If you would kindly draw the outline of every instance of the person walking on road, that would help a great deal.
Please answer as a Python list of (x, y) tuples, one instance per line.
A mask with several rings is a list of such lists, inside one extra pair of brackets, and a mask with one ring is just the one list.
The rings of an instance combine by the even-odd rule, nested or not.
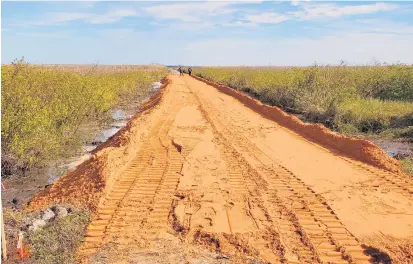
[(180, 74), (181, 77), (183, 75), (183, 71), (181, 67), (180, 66), (178, 70)]
[(192, 73), (192, 68), (188, 68), (188, 73), (190, 77)]

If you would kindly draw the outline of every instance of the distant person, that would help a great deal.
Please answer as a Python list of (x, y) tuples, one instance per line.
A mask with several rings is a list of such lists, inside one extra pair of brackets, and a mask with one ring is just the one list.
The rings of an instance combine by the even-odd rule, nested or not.
[(192, 72), (192, 68), (188, 68), (188, 73), (191, 77)]
[(180, 76), (183, 76), (183, 70), (180, 66), (178, 70), (180, 74)]

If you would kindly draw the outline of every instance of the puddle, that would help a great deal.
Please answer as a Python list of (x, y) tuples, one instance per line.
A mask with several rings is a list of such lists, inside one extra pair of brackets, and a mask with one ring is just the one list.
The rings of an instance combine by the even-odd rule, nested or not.
[(65, 168), (55, 167), (57, 168), (49, 168), (47, 172), (47, 173), (49, 176), (47, 182), (49, 184), (50, 184), (57, 180), (62, 175), (66, 173), (67, 171), (67, 169)]
[[(135, 111), (127, 111), (120, 109), (114, 109), (112, 113), (111, 112), (112, 121), (109, 126), (99, 131), (95, 139), (90, 142), (86, 143), (86, 145), (82, 146), (82, 153), (75, 157), (64, 160), (62, 164), (48, 169), (47, 176), (48, 174), (48, 184), (50, 184), (57, 180), (64, 174), (68, 172), (73, 170), (82, 163), (90, 158), (92, 155), (91, 153), (96, 147), (105, 142), (111, 137), (117, 133), (120, 129), (126, 126), (128, 121), (139, 111), (139, 107), (133, 107)], [(162, 86), (162, 82), (153, 82), (152, 85), (152, 90), (157, 90)], [(140, 104), (147, 102), (149, 100), (149, 96), (140, 102)]]
[(389, 140), (383, 139), (371, 139), (372, 142), (384, 150), (389, 156), (394, 157), (396, 158), (401, 157), (413, 156), (413, 145), (412, 143), (396, 141)]
[(152, 84), (152, 90), (156, 90), (159, 89), (162, 85), (162, 83), (160, 82), (156, 82)]
[(94, 150), (97, 146), (95, 145), (86, 145), (84, 146), (83, 147), (83, 152), (90, 152)]
[(127, 125), (127, 121), (122, 121), (124, 122), (115, 122), (110, 125), (114, 128), (122, 128), (126, 126)]
[(119, 127), (113, 127), (104, 130), (100, 132), (99, 133), (95, 139), (92, 143), (92, 145), (98, 145), (107, 141), (107, 139), (111, 137), (117, 133), (121, 128)]

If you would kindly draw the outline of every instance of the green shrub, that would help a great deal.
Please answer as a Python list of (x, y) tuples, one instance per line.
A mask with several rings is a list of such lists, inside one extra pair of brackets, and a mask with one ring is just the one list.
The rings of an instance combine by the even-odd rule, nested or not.
[(356, 130), (362, 132), (373, 132), (378, 133), (391, 128), (404, 128), (408, 126), (413, 126), (413, 66), (394, 65), (388, 66), (349, 67), (345, 66), (331, 67), (316, 66), (312, 67), (272, 68), (258, 67), (254, 68), (240, 67), (214, 67), (195, 68), (194, 73), (201, 77), (230, 86), (241, 91), (247, 92), (265, 103), (282, 107), (286, 110), (304, 114), (307, 120), (324, 123), (331, 128), (352, 133)]
[(2, 157), (8, 158), (2, 164), (2, 171), (12, 170), (5, 167), (20, 166), (23, 171), (29, 170), (33, 167), (42, 167), (52, 160), (57, 160), (65, 155), (70, 155), (79, 148), (81, 144), (80, 125), (90, 121), (103, 118), (111, 109), (122, 101), (140, 98), (148, 94), (151, 88), (151, 83), (160, 79), (166, 73), (165, 69), (144, 70), (106, 71), (102, 71), (95, 67), (85, 68), (81, 71), (71, 70), (62, 70), (65, 68), (34, 66), (19, 61), (10, 65), (2, 66), (2, 127), (1, 131), (2, 149)]
[(413, 177), (413, 158), (405, 158), (400, 160), (402, 167), (405, 173), (410, 176)]
[(392, 127), (405, 127), (409, 126), (411, 121), (409, 117), (413, 116), (413, 103), (409, 102), (385, 101), (374, 99), (357, 99), (355, 100), (348, 100), (340, 105), (340, 110), (341, 116), (337, 118), (336, 123), (353, 124), (359, 131), (366, 132), (379, 132)]

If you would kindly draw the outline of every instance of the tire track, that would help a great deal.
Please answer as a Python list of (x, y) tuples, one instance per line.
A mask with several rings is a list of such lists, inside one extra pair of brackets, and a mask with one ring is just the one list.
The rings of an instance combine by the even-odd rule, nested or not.
[[(259, 189), (264, 188), (263, 183), (258, 177), (253, 177), (252, 171), (250, 171), (245, 160), (241, 157), (238, 154), (224, 137), (217, 138), (218, 148), (223, 155), (223, 158), (228, 165), (227, 174), (228, 175), (231, 193), (235, 199), (244, 204), (246, 212), (253, 221), (258, 232), (258, 236), (256, 236), (253, 245), (262, 255), (262, 258), (273, 263), (279, 262), (281, 260), (285, 263), (285, 250), (276, 249), (278, 245), (283, 245), (282, 238), (276, 233), (272, 231), (277, 229), (274, 226), (274, 216), (267, 209), (264, 205), (263, 200), (260, 196)], [(254, 208), (255, 206), (265, 215), (265, 219), (255, 215)], [(229, 226), (231, 227), (231, 222), (236, 220), (231, 218), (231, 217), (227, 208), (227, 215)], [(215, 133), (217, 132), (211, 123)], [(231, 234), (234, 234), (233, 230), (231, 229)]]
[[(86, 263), (89, 256), (108, 248), (121, 254), (127, 249), (137, 255), (126, 253), (130, 261), (140, 254), (146, 254), (163, 243), (174, 243), (182, 248), (194, 246), (226, 254), (234, 264), (254, 261), (274, 263), (371, 263), (372, 259), (365, 254), (361, 242), (343, 224), (324, 198), (313, 190), (291, 171), (282, 165), (285, 161), (283, 156), (277, 156), (282, 162), (271, 156), (281, 150), (274, 150), (259, 140), (253, 140), (255, 136), (263, 136), (263, 129), (275, 129), (270, 125), (258, 126), (252, 116), (242, 115), (243, 111), (230, 108), (225, 112), (220, 109), (221, 104), (215, 102), (208, 92), (202, 93), (202, 86), (188, 85), (185, 78), (176, 79), (171, 91), (159, 104), (164, 114), (161, 120), (156, 121), (143, 143), (143, 147), (125, 169), (99, 204), (96, 216), (88, 227), (85, 240), (78, 252), (78, 259)], [(354, 170), (379, 177), (377, 181), (365, 183), (369, 186), (381, 185), (411, 198), (413, 184), (406, 179), (347, 159)], [(176, 231), (173, 239), (164, 232)], [(159, 242), (165, 238), (175, 242)], [(182, 183), (177, 188), (183, 173)], [(246, 132), (253, 137), (247, 139)], [(182, 171), (184, 161), (186, 168)]]
[[(350, 261), (358, 263), (370, 263), (370, 257), (365, 255), (360, 243), (344, 226), (328, 205), (326, 201), (292, 173), (267, 156), (238, 131), (237, 127), (233, 126), (229, 129), (220, 119), (220, 112), (215, 109), (210, 103), (202, 99), (194, 93), (204, 114), (215, 127), (222, 136), (237, 142), (238, 146), (233, 147), (241, 149), (240, 154), (245, 153), (250, 156), (249, 163), (253, 168), (267, 180), (271, 188), (277, 193), (282, 193), (282, 202), (291, 201), (292, 209), (303, 231), (303, 236), (307, 238), (315, 249), (321, 261), (325, 263), (349, 263)], [(213, 114), (215, 118), (208, 117)], [(227, 119), (227, 124), (230, 124)]]
[(179, 180), (180, 172), (182, 168), (182, 159), (179, 151), (173, 144), (167, 133), (177, 113), (177, 108), (170, 108), (167, 116), (156, 124), (149, 134), (148, 138), (144, 144), (145, 148), (141, 150), (115, 183), (111, 190), (101, 202), (98, 208), (96, 217), (88, 226), (84, 242), (78, 252), (79, 259), (85, 262), (87, 256), (95, 253), (104, 245), (110, 243), (125, 245), (130, 243), (141, 244), (147, 243), (162, 231), (166, 229), (174, 193)]
[[(222, 141), (221, 153), (224, 153), (224, 159), (226, 163), (231, 164), (230, 178), (235, 177), (232, 181), (235, 185), (235, 190), (248, 197), (247, 202), (249, 209), (251, 209), (251, 201), (261, 209), (265, 213), (266, 219), (265, 223), (258, 221), (254, 218), (254, 214), (250, 212), (251, 216), (254, 220), (258, 229), (262, 229), (266, 226), (273, 230), (277, 231), (277, 236), (278, 244), (282, 245), (281, 259), (283, 263), (312, 263), (317, 260), (314, 249), (302, 235), (299, 235), (300, 228), (295, 219), (292, 219), (292, 213), (283, 206), (283, 202), (275, 194), (273, 189), (269, 188), (266, 183), (254, 169), (250, 166), (248, 161), (236, 150), (231, 142), (232, 137), (224, 136), (222, 132), (217, 127), (217, 120), (213, 121), (202, 106), (205, 106), (205, 102), (201, 102), (197, 95), (193, 93), (194, 97), (198, 100), (203, 115), (213, 127), (214, 131), (219, 137), (218, 141)], [(262, 246), (259, 248), (267, 249), (271, 247), (265, 239), (259, 239), (256, 244)], [(266, 252), (268, 256), (276, 252)], [(248, 150), (243, 145), (243, 150)], [(238, 156), (238, 159), (233, 157)]]
[(339, 157), (348, 162), (355, 170), (362, 171), (368, 175), (376, 176), (374, 178), (380, 178), (373, 183), (370, 183), (371, 185), (380, 186), (391, 190), (399, 193), (411, 199), (413, 198), (413, 181), (409, 177), (395, 174), (378, 168), (373, 167), (369, 165), (356, 162), (348, 158), (344, 157)]

